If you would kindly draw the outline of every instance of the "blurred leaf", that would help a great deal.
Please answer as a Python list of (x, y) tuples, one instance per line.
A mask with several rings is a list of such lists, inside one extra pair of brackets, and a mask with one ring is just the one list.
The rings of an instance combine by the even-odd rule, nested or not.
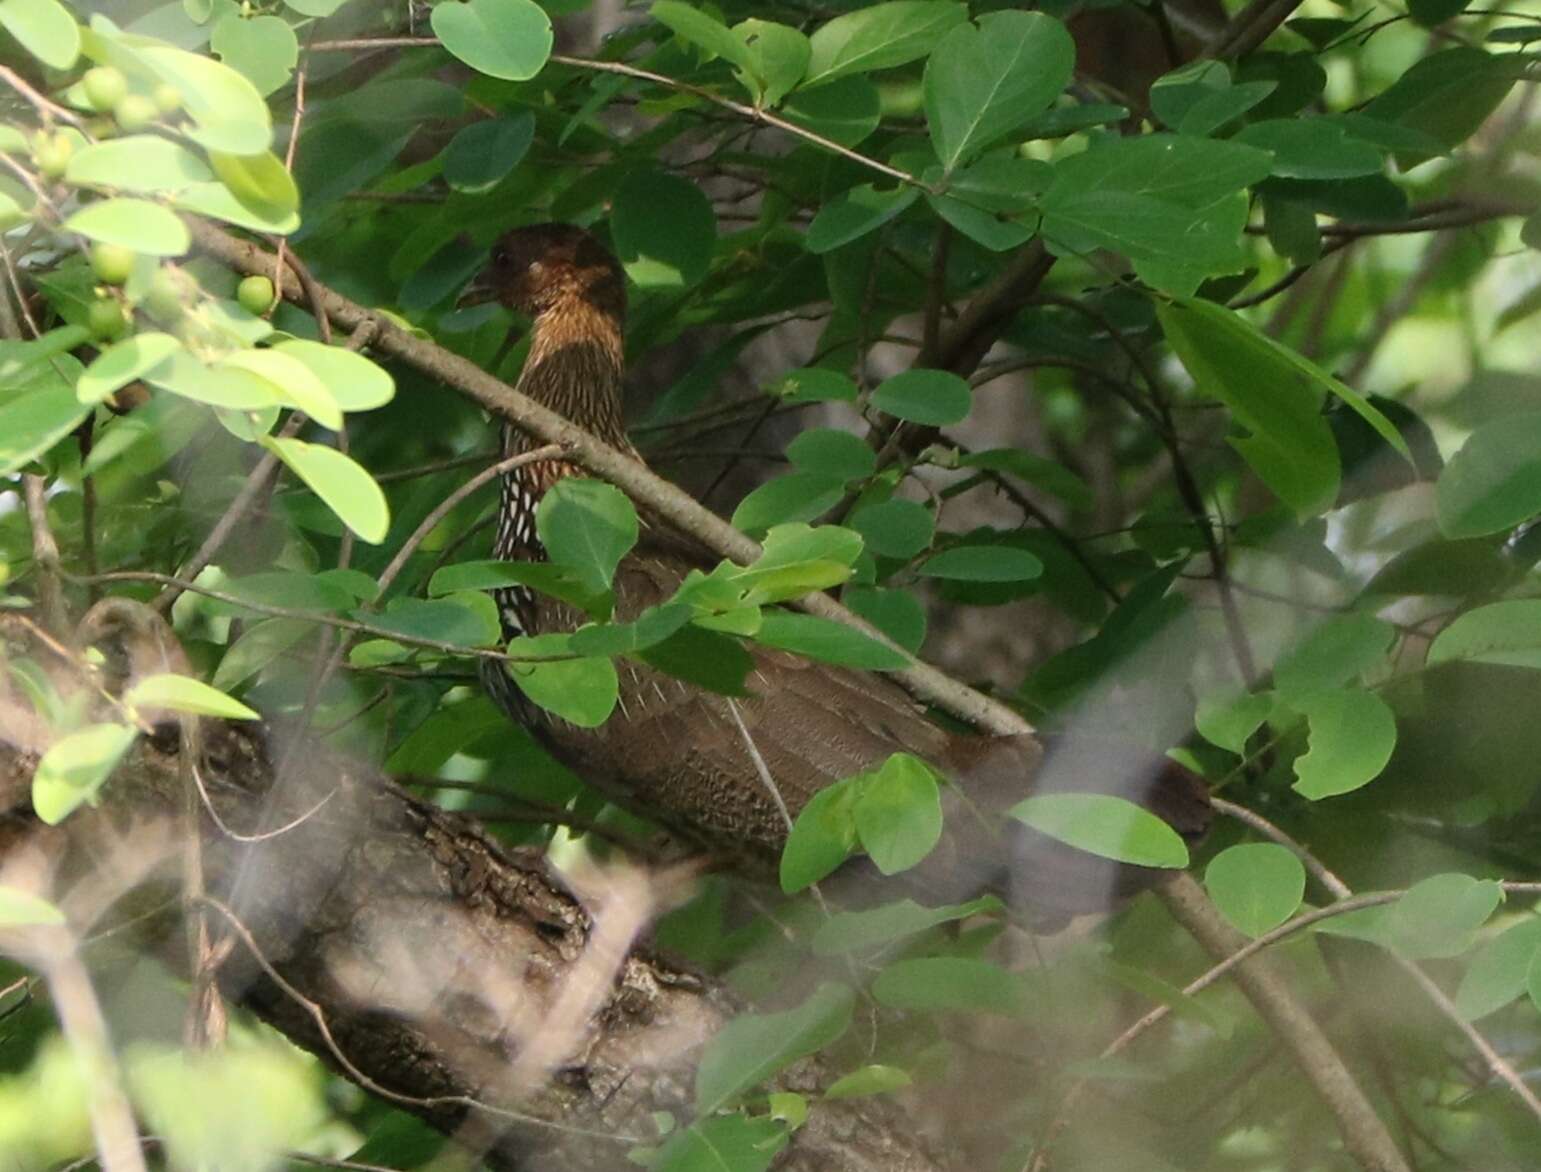
[(1205, 872), (1205, 885), (1222, 914), (1242, 933), (1255, 938), (1281, 925), (1295, 915), (1303, 901), (1306, 878), (1304, 867), (1297, 856), (1284, 847), (1273, 843), (1251, 843), (1227, 848), (1210, 861)]
[(176, 711), (225, 719), (244, 720), (261, 719), (258, 712), (228, 696), (218, 689), (188, 676), (169, 673), (147, 676), (134, 684), (124, 693), (123, 702), (136, 709), (165, 708)]
[(107, 199), (85, 206), (68, 217), (61, 226), (64, 231), (78, 233), (91, 239), (123, 246), (151, 256), (180, 256), (190, 248), (190, 237), (184, 224), (171, 212), (159, 204), (144, 199), (122, 197)]
[(516, 168), (529, 150), (534, 137), (535, 121), (533, 114), (524, 112), (514, 116), (481, 120), (461, 129), (446, 148), (443, 159), (444, 180), (454, 189), (468, 194), (477, 194), (491, 190)]
[(369, 410), (383, 405), (393, 399), (395, 387), (393, 377), (380, 366), (362, 355), (341, 346), (329, 346), (301, 339), (278, 342), (271, 350), (303, 363), (324, 386), (331, 399), (345, 412)]
[(1020, 977), (986, 961), (961, 957), (925, 957), (897, 961), (885, 967), (873, 982), (871, 993), (883, 1005), (902, 1011), (962, 1011), (1012, 1016), (1021, 1013), (1027, 1002), (1026, 989)]
[(1498, 883), (1453, 873), (1432, 876), (1416, 883), (1387, 912), (1384, 927), (1386, 944), (1404, 955), (1414, 959), (1453, 957), (1471, 948), (1477, 930), (1491, 917), (1503, 899), (1503, 892)]
[(1188, 850), (1181, 837), (1158, 816), (1129, 801), (1109, 795), (1082, 793), (1055, 793), (1031, 797), (1010, 808), (1009, 815), (1048, 836), (1082, 850), (1117, 861), (1151, 867), (1180, 868), (1188, 866)]
[(1279, 659), (1275, 666), (1275, 683), (1281, 696), (1290, 703), (1318, 692), (1338, 687), (1355, 680), (1369, 669), (1383, 662), (1396, 637), (1395, 627), (1367, 613), (1334, 615), (1318, 625)]
[(954, 922), (977, 915), (1001, 912), (1003, 906), (998, 898), (987, 895), (967, 903), (940, 907), (923, 907), (908, 899), (903, 899), (868, 910), (835, 912), (817, 929), (812, 942), (813, 951), (819, 955), (838, 955), (877, 948), (927, 930), (940, 924)]
[(702, 1119), (673, 1134), (647, 1165), (653, 1172), (765, 1172), (788, 1143), (785, 1125), (772, 1118), (749, 1118), (737, 1113)]
[(31, 793), (33, 809), (39, 819), (49, 825), (56, 825), (81, 804), (92, 801), (115, 767), (136, 739), (137, 730), (130, 726), (112, 723), (98, 723), (74, 731), (53, 744), (42, 756), (33, 775)]
[(777, 1014), (746, 1014), (733, 1019), (707, 1043), (697, 1068), (695, 1087), (695, 1108), (698, 1115), (708, 1115), (797, 1060), (826, 1047), (839, 1038), (849, 1026), (856, 997), (846, 985), (824, 983), (797, 1008)]
[(956, 580), (986, 582), (1003, 582), (1028, 580), (1040, 577), (1044, 564), (1028, 551), (1005, 545), (954, 545), (931, 556), (917, 567), (916, 572), (921, 576)]
[(908, 753), (894, 753), (876, 771), (862, 778), (853, 813), (860, 845), (883, 875), (892, 875), (916, 866), (932, 851), (942, 834), (942, 815), (938, 781), (929, 767)]
[(880, 630), (898, 645), (912, 654), (918, 654), (925, 637), (927, 625), (925, 609), (909, 591), (860, 586), (847, 588), (841, 598), (846, 606)]
[(1541, 918), (1529, 915), (1489, 940), (1477, 951), (1463, 976), (1455, 996), (1456, 1008), (1467, 1021), (1476, 1021), (1508, 1004), (1526, 992), (1528, 975), (1534, 959), (1541, 951)]
[(156, 135), (125, 136), (89, 145), (71, 156), (65, 174), (66, 181), (72, 184), (108, 187), (124, 191), (152, 193), (180, 191), (195, 184), (213, 181), (213, 172), (205, 162), (181, 145)]
[(0, 928), (40, 926), (63, 926), (66, 922), (65, 916), (55, 905), (41, 897), (9, 885), (0, 885)]
[(286, 84), (298, 60), (298, 41), (288, 21), (273, 15), (246, 16), (231, 13), (214, 23), (209, 44), (224, 62), (247, 77), (262, 95), (269, 95)]
[(1462, 660), (1541, 669), (1541, 599), (1509, 599), (1481, 606), (1460, 615), (1436, 636), (1429, 648), (1427, 662), (1430, 666)]
[(838, 1079), (825, 1091), (824, 1098), (829, 1100), (888, 1093), (910, 1087), (913, 1081), (907, 1072), (896, 1067), (871, 1063)]
[(800, 433), (786, 449), (786, 455), (800, 471), (824, 475), (849, 481), (862, 479), (872, 474), (876, 467), (877, 455), (867, 443), (853, 433), (835, 428), (815, 428)]
[(52, 385), (41, 385), (5, 402), (0, 402), (0, 475), (7, 475), (22, 467), (74, 430), (91, 410), (78, 401), (74, 387), (61, 381)]
[(1483, 425), (1473, 432), (1446, 466), (1437, 483), (1437, 511), (1441, 531), (1449, 538), (1474, 537), (1507, 530), (1541, 513), (1541, 421), (1541, 412), (1517, 412)]
[(99, 403), (127, 384), (142, 377), (181, 348), (181, 343), (169, 334), (154, 332), (142, 332), (111, 345), (98, 355), (76, 381), (76, 394), (80, 402), (88, 404)]
[(75, 63), (80, 51), (81, 41), (79, 27), (67, 9), (57, 0), (0, 0), (0, 23), (23, 48), (43, 63), (55, 69), (68, 69)]
[(135, 53), (165, 82), (178, 90), (185, 110), (197, 124), (186, 133), (206, 149), (238, 155), (251, 155), (269, 150), (273, 130), (267, 105), (252, 83), (239, 72), (206, 56), (163, 45), (136, 46)]

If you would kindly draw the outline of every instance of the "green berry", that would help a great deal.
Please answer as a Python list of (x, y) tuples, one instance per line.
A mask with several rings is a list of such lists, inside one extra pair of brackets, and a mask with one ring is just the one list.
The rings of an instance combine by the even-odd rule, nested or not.
[(185, 309), (182, 292), (175, 277), (166, 268), (158, 268), (143, 298), (143, 307), (150, 315), (163, 324), (174, 324), (183, 316)]
[(55, 179), (63, 175), (74, 150), (73, 140), (62, 133), (56, 134), (39, 134), (34, 142), (33, 151), (33, 159), (44, 178)]
[(87, 100), (93, 109), (102, 112), (113, 110), (128, 93), (127, 79), (121, 71), (111, 66), (97, 66), (87, 71), (82, 80), (82, 86)]
[(127, 281), (132, 271), (137, 255), (133, 250), (124, 246), (105, 242), (96, 242), (91, 246), (90, 257), (93, 269), (99, 280), (110, 285), (120, 285)]
[(259, 315), (267, 313), (274, 306), (275, 296), (274, 284), (267, 276), (253, 275), (241, 280), (237, 290), (237, 299), (240, 305), (250, 313)]
[(163, 115), (173, 113), (181, 107), (183, 99), (180, 90), (169, 84), (161, 83), (156, 85), (152, 93), (151, 97), (158, 111)]
[(128, 321), (120, 304), (115, 300), (105, 298), (92, 302), (88, 312), (88, 329), (96, 339), (108, 341), (118, 338), (125, 332), (128, 326)]
[(139, 94), (128, 94), (113, 109), (114, 118), (123, 130), (132, 132), (144, 129), (152, 124), (160, 113), (151, 99)]

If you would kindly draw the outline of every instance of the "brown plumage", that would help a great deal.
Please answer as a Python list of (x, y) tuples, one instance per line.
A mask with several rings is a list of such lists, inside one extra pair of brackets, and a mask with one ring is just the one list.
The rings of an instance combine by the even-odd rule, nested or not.
[[(935, 725), (899, 686), (879, 675), (816, 663), (786, 653), (756, 648), (747, 696), (733, 701), (626, 658), (617, 658), (620, 703), (600, 729), (577, 728), (528, 702), (494, 661), (484, 676), (494, 697), (576, 773), (615, 799), (714, 851), (775, 865), (789, 824), (816, 791), (904, 751), (924, 758), (958, 784), (946, 787), (948, 835), (920, 872), (927, 893), (952, 899), (987, 887), (1023, 896), (1043, 919), (1105, 908), (1118, 894), (1147, 884), (1149, 872), (1113, 865), (1058, 845), (999, 817), (1004, 808), (1028, 795), (1043, 754), (1033, 738), (970, 737)], [(533, 318), (532, 342), (518, 389), (623, 450), (634, 452), (624, 429), (621, 392), (624, 277), (614, 258), (588, 233), (568, 225), (548, 224), (514, 230), (501, 238), (468, 300), (495, 298)], [(641, 511), (642, 537), (615, 574), (616, 620), (626, 621), (669, 597), (691, 569), (708, 568), (718, 560), (696, 541)], [(533, 518), (540, 497), (559, 477), (584, 474), (568, 462), (551, 460), (517, 468), (505, 477), (494, 554), (506, 560), (544, 560)], [(1151, 806), (1184, 832), (1199, 833), (1207, 822), (1207, 802), (1189, 781), (1158, 765), (1144, 782), (1115, 777), (1111, 785)], [(532, 591), (516, 588), (495, 593), (507, 635), (571, 631), (585, 619), (577, 609)], [(537, 444), (516, 428), (504, 428), (504, 447), (512, 454)], [(1099, 788), (1096, 778), (1075, 777), (1054, 788)], [(775, 783), (774, 792), (762, 781), (757, 752)]]

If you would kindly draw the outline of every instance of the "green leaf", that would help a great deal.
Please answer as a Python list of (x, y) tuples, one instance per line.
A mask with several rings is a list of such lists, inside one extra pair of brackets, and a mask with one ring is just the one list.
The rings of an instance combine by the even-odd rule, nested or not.
[(638, 524), (635, 509), (623, 492), (604, 482), (568, 476), (560, 480), (543, 497), (536, 511), (536, 528), (551, 563), (571, 570), (591, 593), (601, 594), (610, 588), (618, 564), (638, 541)]
[(1179, 834), (1154, 814), (1129, 801), (1109, 795), (1082, 793), (1056, 793), (1030, 797), (1012, 807), (1008, 814), (1055, 840), (1096, 855), (1126, 863), (1159, 868), (1181, 868), (1189, 865), (1188, 849)]
[(928, 547), (934, 534), (934, 517), (929, 509), (913, 501), (902, 499), (892, 499), (861, 507), (852, 513), (848, 521), (850, 527), (860, 533), (867, 548), (879, 556), (909, 559)]
[(302, 619), (273, 618), (250, 624), (226, 650), (210, 681), (214, 687), (227, 691), (238, 686), (270, 664), (301, 639), (314, 633), (315, 627), (312, 622)]
[(1090, 508), (1094, 503), (1094, 493), (1084, 479), (1060, 463), (1034, 455), (1017, 448), (1004, 448), (969, 453), (958, 460), (959, 467), (985, 469), (1009, 474), (1050, 493), (1076, 508)]
[(323, 384), (329, 397), (345, 412), (370, 410), (388, 402), (394, 397), (395, 387), (393, 377), (379, 365), (360, 354), (340, 346), (329, 346), (307, 340), (295, 339), (277, 343), (270, 350), (301, 362)]
[(873, 982), (871, 992), (879, 1003), (903, 1011), (952, 1011), (975, 1012), (1012, 1016), (1021, 1013), (1027, 1006), (1027, 990), (1020, 976), (985, 961), (966, 957), (924, 957), (898, 961), (885, 967)]
[(32, 805), (39, 819), (50, 825), (56, 825), (81, 804), (93, 800), (113, 769), (135, 740), (137, 733), (132, 726), (108, 723), (90, 725), (71, 733), (51, 746), (38, 763), (32, 782)]
[(1244, 127), (1233, 140), (1268, 150), (1273, 156), (1272, 174), (1282, 178), (1310, 180), (1330, 180), (1380, 173), (1384, 165), (1383, 155), (1375, 146), (1347, 134), (1341, 125), (1321, 118), (1289, 118), (1260, 121)]
[(877, 456), (870, 446), (859, 437), (845, 430), (834, 428), (816, 428), (800, 433), (786, 449), (786, 455), (799, 470), (849, 481), (862, 479), (872, 474), (876, 467)]
[(65, 70), (73, 67), (80, 51), (81, 39), (79, 26), (66, 8), (57, 0), (0, 0), (0, 24), (30, 53), (40, 61), (54, 69)]
[(534, 140), (535, 116), (528, 111), (509, 117), (501, 117), (474, 122), (460, 130), (450, 142), (443, 155), (443, 177), (453, 190), (469, 194), (478, 194), (491, 190), (514, 170), (524, 158)]
[(1280, 657), (1275, 667), (1275, 684), (1280, 694), (1290, 703), (1320, 691), (1339, 687), (1356, 679), (1369, 669), (1383, 662), (1396, 637), (1395, 627), (1367, 613), (1358, 612), (1330, 617), (1310, 631), (1305, 638)]
[(1015, 582), (1036, 579), (1042, 575), (1043, 562), (1030, 552), (1009, 545), (955, 545), (932, 556), (918, 566), (915, 572), (921, 576), (975, 582)]
[(754, 659), (737, 640), (691, 624), (659, 643), (638, 651), (636, 658), (670, 675), (718, 694), (736, 697), (748, 696), (745, 680), (754, 667)]
[(540, 72), (549, 57), (553, 42), (551, 21), (545, 11), (530, 0), (447, 0), (434, 6), (430, 16), (431, 29), (450, 53), (479, 72), (498, 78), (515, 81), (529, 80)]
[[(504, 666), (518, 687), (532, 702), (581, 728), (595, 728), (605, 723), (615, 708), (618, 694), (618, 678), (613, 662), (607, 657), (581, 657), (540, 662), (507, 662)], [(513, 638), (507, 647), (510, 655), (556, 655), (570, 652), (568, 637), (563, 634)]]
[(688, 180), (656, 171), (642, 170), (628, 174), (617, 189), (612, 202), (610, 227), (618, 256), (631, 280), (642, 288), (681, 288), (695, 285), (707, 274), (716, 242), (716, 217), (706, 196)]
[(214, 174), (204, 161), (179, 144), (157, 135), (131, 135), (88, 145), (71, 156), (64, 176), (70, 184), (108, 187), (131, 192), (177, 192), (195, 184), (212, 181)]
[(688, 42), (705, 50), (709, 56), (720, 57), (746, 71), (751, 63), (748, 47), (719, 20), (700, 10), (678, 0), (656, 0), (649, 9), (649, 15)]
[[(298, 210), (300, 198), (296, 182), (281, 160), (269, 150), (242, 155), (210, 150), (209, 159), (217, 176), (239, 205), (259, 223), (284, 223)], [(184, 190), (178, 198), (185, 200), (192, 193)]]
[(1295, 759), (1294, 769), (1297, 780), (1291, 788), (1313, 801), (1354, 791), (1376, 778), (1390, 759), (1397, 737), (1395, 718), (1389, 707), (1375, 693), (1359, 690), (1325, 691), (1292, 701), (1292, 706), (1307, 717), (1310, 729), (1309, 752)]
[(999, 913), (1004, 907), (996, 897), (988, 895), (967, 903), (941, 907), (924, 907), (906, 898), (867, 910), (834, 912), (819, 928), (811, 941), (816, 955), (838, 955), (874, 949), (927, 930), (940, 924), (958, 921), (977, 915)]
[(190, 248), (190, 239), (187, 228), (177, 216), (162, 205), (138, 198), (118, 197), (90, 204), (72, 214), (63, 223), (62, 230), (78, 233), (91, 239), (124, 246), (140, 253), (155, 256), (180, 256)]
[(848, 587), (841, 596), (844, 604), (890, 638), (893, 642), (912, 654), (917, 654), (925, 639), (927, 624), (925, 609), (912, 593), (906, 590), (863, 587)]
[(147, 676), (134, 684), (123, 696), (124, 702), (137, 709), (162, 708), (199, 715), (228, 719), (245, 720), (261, 719), (259, 713), (230, 697), (220, 690), (191, 677), (170, 673)]
[(849, 377), (838, 371), (815, 367), (790, 371), (765, 388), (767, 393), (777, 396), (789, 404), (831, 401), (855, 402), (859, 390)]
[(41, 897), (12, 886), (0, 884), (0, 928), (43, 926), (63, 926), (67, 919), (55, 905)]
[(826, 877), (848, 859), (857, 848), (857, 830), (853, 812), (858, 793), (856, 786), (848, 779), (815, 792), (797, 815), (782, 853), (779, 865), (779, 881), (784, 894), (794, 894)]
[(733, 26), (733, 34), (747, 49), (748, 63), (735, 71), (735, 76), (761, 106), (776, 107), (804, 77), (811, 57), (811, 45), (808, 37), (797, 29), (775, 22), (752, 18)]
[(1534, 668), (1541, 667), (1541, 599), (1508, 599), (1476, 608), (1459, 616), (1436, 636), (1428, 651), (1427, 662), (1430, 666), (1453, 661), (1464, 661)]
[(853, 808), (859, 843), (883, 875), (892, 875), (914, 867), (930, 853), (940, 839), (943, 822), (938, 781), (929, 767), (908, 753), (895, 753), (875, 772), (864, 777), (859, 785), (859, 796)]
[(179, 209), (210, 217), (257, 231), (288, 235), (300, 226), (300, 217), (296, 211), (283, 211), (273, 206), (255, 208), (239, 200), (222, 181), (191, 185), (173, 194), (172, 202)]
[(1283, 846), (1271, 842), (1231, 846), (1212, 859), (1205, 871), (1205, 885), (1220, 911), (1238, 930), (1251, 937), (1258, 937), (1284, 923), (1297, 912), (1303, 901), (1306, 878), (1304, 866), (1296, 855)]
[(264, 437), (261, 443), (273, 452), (362, 540), (375, 545), (384, 540), (389, 528), (389, 510), (383, 492), (367, 471), (348, 456), (330, 447), (290, 438)]
[(290, 403), (304, 411), (324, 426), (333, 430), (341, 429), (343, 419), (341, 409), (326, 386), (305, 363), (276, 349), (242, 349), (226, 354), (216, 369), (241, 371), (261, 381), (280, 402)]
[(1477, 951), (1463, 976), (1455, 996), (1456, 1008), (1467, 1021), (1475, 1021), (1507, 1005), (1526, 991), (1528, 974), (1537, 955), (1541, 950), (1541, 918), (1530, 915), (1488, 941)]
[(758, 643), (829, 663), (866, 670), (900, 670), (910, 664), (909, 656), (845, 624), (811, 615), (799, 614), (778, 610), (767, 610), (754, 637)]
[(78, 401), (73, 386), (58, 382), (38, 387), (0, 404), (0, 475), (9, 475), (52, 447), (77, 427), (91, 410)]
[(210, 48), (228, 65), (249, 79), (261, 95), (267, 96), (286, 84), (298, 60), (298, 40), (292, 27), (282, 18), (272, 15), (244, 16), (232, 12), (215, 22), (211, 31)]
[(832, 1044), (844, 1034), (850, 1023), (856, 995), (847, 986), (825, 982), (797, 1008), (775, 1014), (743, 1014), (731, 1021), (707, 1043), (697, 1068), (695, 1083), (695, 1108), (697, 1115), (709, 1115), (748, 1090), (755, 1087), (789, 1065)]
[(1075, 45), (1062, 23), (1041, 13), (1006, 11), (981, 16), (977, 27), (966, 23), (953, 28), (936, 47), (927, 61), (924, 77), (924, 101), (929, 132), (943, 167), (948, 171), (1048, 108), (1070, 79), (1075, 61)]
[(1206, 696), (1199, 703), (1195, 717), (1195, 726), (1198, 732), (1213, 744), (1239, 755), (1244, 753), (1246, 742), (1268, 717), (1275, 706), (1271, 695), (1240, 692), (1221, 696)]
[(998, 218), (995, 214), (953, 197), (927, 194), (927, 203), (942, 219), (975, 242), (992, 251), (1005, 252), (1021, 246), (1035, 235), (1036, 229), (1018, 221)]
[(896, 67), (926, 56), (946, 33), (966, 19), (963, 6), (943, 0), (892, 0), (840, 15), (817, 29), (811, 36), (811, 52), (805, 88), (824, 84), (846, 75)]
[(740, 1114), (727, 1114), (699, 1120), (688, 1127), (674, 1133), (647, 1163), (651, 1172), (765, 1172), (789, 1141), (784, 1125), (773, 1118), (750, 1118)]
[(501, 629), (494, 603), (485, 593), (464, 592), (435, 600), (408, 598), (393, 599), (383, 613), (357, 612), (354, 617), (403, 636), (457, 645), (468, 648), (493, 646), (501, 640)]
[(828, 138), (842, 146), (853, 147), (861, 143), (875, 131), (881, 120), (881, 99), (877, 88), (864, 77), (848, 76), (813, 90), (797, 90), (786, 99), (782, 113), (787, 120), (800, 127)]
[(1478, 931), (1503, 901), (1503, 891), (1498, 883), (1456, 873), (1433, 875), (1418, 882), (1387, 910), (1384, 928), (1386, 944), (1405, 956), (1416, 959), (1443, 958), (1459, 955), (1470, 948)]
[(805, 244), (808, 251), (817, 255), (829, 252), (864, 236), (896, 217), (916, 201), (920, 192), (908, 184), (880, 191), (871, 183), (856, 186), (834, 197), (822, 206), (809, 226)]
[(1043, 201), (1046, 212), (1077, 196), (1100, 191), (1147, 196), (1181, 208), (1204, 208), (1269, 176), (1273, 162), (1266, 151), (1235, 142), (1169, 134), (1152, 134), (1101, 142), (1095, 148), (1056, 163), (1054, 181)]
[(680, 630), (692, 617), (692, 609), (684, 604), (668, 603), (646, 609), (630, 622), (585, 625), (572, 633), (569, 640), (573, 651), (582, 655), (605, 656), (641, 651), (662, 642)]
[(872, 392), (869, 400), (872, 407), (900, 419), (932, 426), (945, 426), (958, 423), (968, 415), (972, 405), (971, 390), (965, 380), (950, 372), (930, 369), (912, 369), (886, 379)]
[(750, 533), (776, 525), (797, 521), (811, 521), (826, 512), (845, 496), (845, 481), (820, 474), (799, 472), (778, 477), (759, 486), (742, 499), (732, 515), (732, 525)]
[[(1418, 130), (1450, 149), (1468, 140), (1506, 96), (1524, 68), (1517, 59), (1497, 57), (1478, 49), (1462, 46), (1435, 52), (1417, 61), (1396, 82), (1367, 105), (1361, 112), (1370, 118)], [(1432, 156), (1428, 151), (1404, 151), (1398, 159), (1405, 168)]]
[(144, 376), (181, 348), (181, 343), (170, 334), (146, 331), (110, 345), (98, 355), (80, 376), (76, 385), (76, 394), (81, 403), (92, 404), (99, 403), (127, 384)]
[(249, 411), (275, 407), (283, 401), (277, 387), (270, 381), (240, 369), (207, 367), (189, 352), (180, 348), (171, 352), (165, 360), (145, 372), (144, 379), (153, 386), (192, 400), (236, 411)]
[(908, 1073), (897, 1067), (878, 1064), (869, 1064), (838, 1079), (825, 1091), (824, 1098), (830, 1100), (889, 1093), (911, 1086), (912, 1080)]
[(1541, 412), (1520, 411), (1506, 414), (1477, 428), (1441, 472), (1436, 487), (1437, 516), (1441, 533), (1452, 538), (1472, 537), (1505, 531), (1541, 513), (1541, 422)]
[(135, 47), (136, 54), (157, 73), (160, 79), (180, 91), (184, 109), (196, 124), (186, 133), (206, 149), (240, 155), (256, 154), (270, 149), (273, 130), (267, 104), (247, 77), (210, 57), (165, 45), (150, 45)]

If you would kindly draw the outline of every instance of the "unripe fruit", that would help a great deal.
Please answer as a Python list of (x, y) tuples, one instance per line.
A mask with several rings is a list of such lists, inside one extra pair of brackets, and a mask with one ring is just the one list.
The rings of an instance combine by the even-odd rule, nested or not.
[(87, 99), (93, 109), (103, 112), (113, 110), (129, 92), (127, 80), (121, 71), (111, 66), (97, 66), (87, 71), (82, 80), (82, 86)]
[(33, 151), (33, 160), (44, 177), (52, 179), (62, 176), (73, 153), (73, 141), (61, 132), (56, 134), (39, 134), (34, 142)]
[(147, 97), (137, 94), (129, 94), (116, 104), (113, 113), (118, 125), (126, 131), (134, 132), (150, 126), (158, 116), (159, 112), (154, 102)]
[(258, 315), (264, 314), (273, 307), (275, 296), (274, 285), (268, 277), (255, 275), (242, 279), (237, 290), (237, 299), (240, 305), (250, 313)]
[(93, 302), (88, 311), (88, 328), (95, 339), (108, 341), (118, 338), (127, 330), (128, 322), (118, 301), (104, 298)]
[(166, 83), (160, 83), (153, 89), (151, 97), (158, 111), (163, 115), (172, 113), (182, 106), (182, 93), (175, 87)]
[(133, 250), (121, 245), (102, 242), (96, 242), (91, 246), (90, 257), (93, 269), (99, 280), (110, 285), (120, 285), (127, 281), (132, 271), (137, 255)]
[(185, 311), (182, 294), (176, 280), (168, 270), (161, 268), (156, 271), (143, 300), (143, 308), (160, 323), (170, 325), (178, 321)]

